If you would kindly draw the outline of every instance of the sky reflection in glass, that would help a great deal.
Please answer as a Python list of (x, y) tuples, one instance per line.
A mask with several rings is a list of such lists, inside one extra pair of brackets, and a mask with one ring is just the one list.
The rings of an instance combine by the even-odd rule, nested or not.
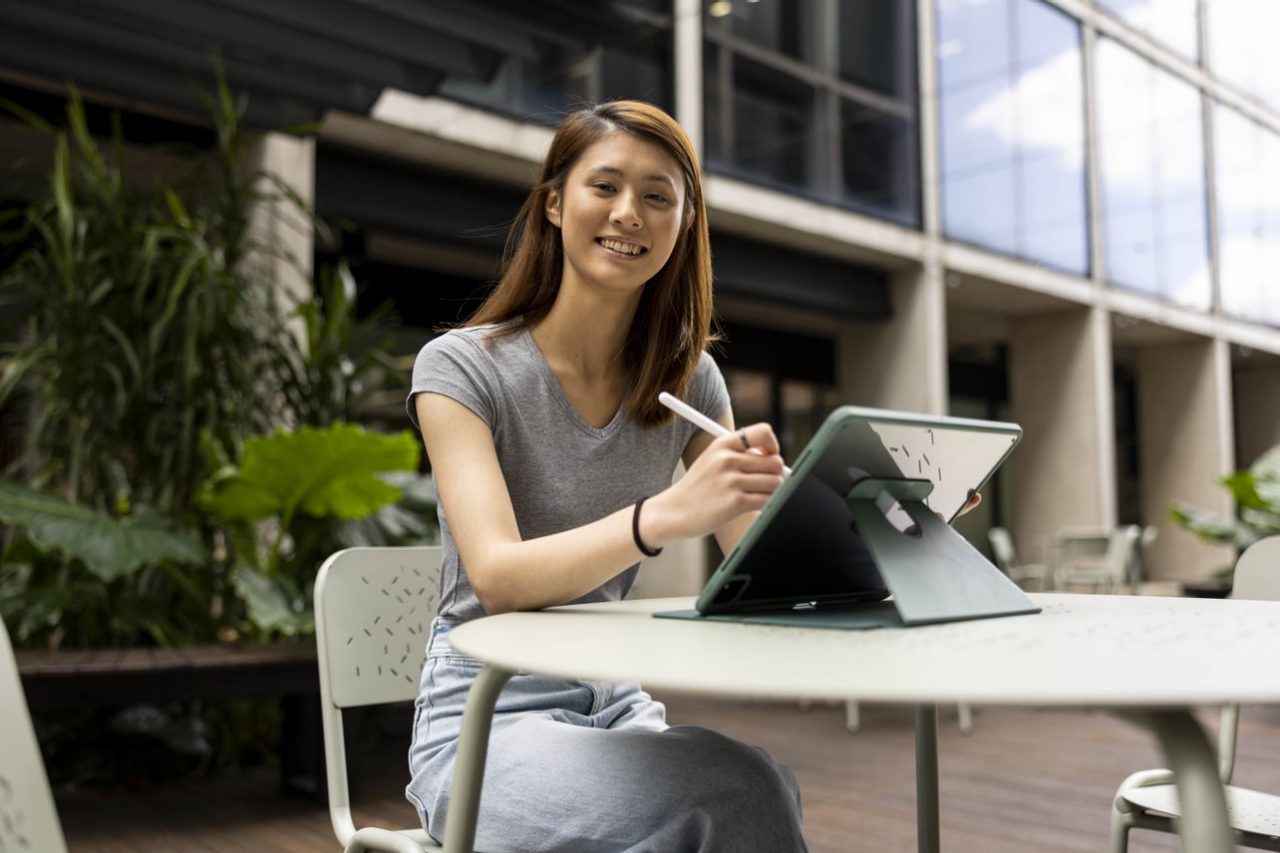
[(1188, 58), (1193, 60), (1198, 58), (1196, 0), (1098, 0), (1099, 6), (1139, 31)]
[(1214, 151), (1219, 243), (1220, 288), (1224, 313), (1241, 320), (1280, 326), (1280, 136), (1247, 119), (1238, 112), (1220, 105), (1214, 105)]
[(1207, 13), (1208, 63), (1212, 74), (1276, 109), (1280, 108), (1280, 1), (1276, 0), (1205, 0)]
[(938, 67), (943, 229), (949, 237), (1027, 259), (1076, 274), (1088, 275), (1084, 161), (1083, 86), (1077, 22), (1037, 0), (938, 0)]
[(1107, 38), (1099, 38), (1096, 55), (1098, 87), (1098, 149), (1102, 193), (1103, 237), (1107, 279), (1113, 284), (1198, 309), (1209, 309), (1211, 297), (1208, 258), (1200, 94), (1196, 90)]

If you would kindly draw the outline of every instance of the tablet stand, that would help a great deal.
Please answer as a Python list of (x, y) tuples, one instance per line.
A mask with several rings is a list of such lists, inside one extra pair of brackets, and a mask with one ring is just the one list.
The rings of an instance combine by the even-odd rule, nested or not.
[[(846, 497), (856, 528), (871, 552), (903, 624), (910, 625), (1040, 612), (1040, 608), (1015, 584), (924, 503), (934, 487), (930, 480), (857, 478), (862, 472), (849, 471), (855, 482)], [(896, 499), (915, 524), (907, 533), (899, 530), (887, 519), (881, 508)]]

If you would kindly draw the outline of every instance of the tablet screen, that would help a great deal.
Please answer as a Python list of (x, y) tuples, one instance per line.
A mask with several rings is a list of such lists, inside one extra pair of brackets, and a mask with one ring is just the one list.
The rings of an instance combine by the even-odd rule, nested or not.
[[(877, 600), (888, 594), (871, 554), (857, 530), (847, 499), (855, 484), (864, 479), (928, 481), (930, 490), (924, 504), (943, 518), (951, 522), (966, 502), (970, 491), (979, 489), (1020, 439), (1017, 425), (949, 418), (932, 418), (887, 411), (844, 407), (833, 412), (796, 462), (794, 474), (779, 488), (741, 542), (717, 570), (697, 603), (701, 612)], [(904, 532), (913, 523), (893, 498), (883, 495), (877, 503), (893, 525)]]
[[(860, 418), (848, 420), (816, 467), (823, 479), (834, 489), (851, 488), (856, 477), (850, 473), (850, 467), (860, 469), (867, 476), (883, 479), (917, 479), (932, 482), (932, 491), (924, 501), (929, 508), (949, 522), (953, 521), (968, 499), (970, 491), (978, 489), (1007, 455), (1019, 438), (1018, 432), (975, 428), (971, 426), (947, 426), (942, 423), (922, 424), (886, 419)], [(911, 523), (905, 512), (893, 501), (886, 499), (885, 514), (899, 530), (906, 530)]]

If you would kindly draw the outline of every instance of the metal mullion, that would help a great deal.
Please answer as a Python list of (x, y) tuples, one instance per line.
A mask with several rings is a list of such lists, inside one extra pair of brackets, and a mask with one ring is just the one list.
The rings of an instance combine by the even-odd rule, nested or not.
[(835, 90), (843, 97), (903, 118), (911, 119), (911, 108), (904, 100), (884, 95), (854, 84), (839, 77), (787, 56), (779, 54), (738, 37), (716, 34), (712, 39), (719, 45), (760, 64), (785, 73), (815, 87)]
[(673, 77), (672, 92), (676, 118), (686, 129), (700, 158), (705, 161), (707, 155), (705, 141), (705, 66), (703, 54), (703, 21), (699, 0), (673, 0), (675, 13), (671, 22), (672, 73)]
[[(1224, 305), (1225, 301), (1221, 267), (1220, 238), (1220, 224), (1218, 215), (1214, 126), (1214, 100), (1210, 92), (1201, 87), (1198, 91), (1201, 97), (1202, 127), (1207, 236), (1211, 290), (1211, 313), (1218, 317), (1225, 316)], [(1206, 0), (1197, 0), (1198, 46), (1199, 60), (1203, 70), (1209, 67), (1208, 15)]]
[[(824, 89), (821, 96), (825, 114), (825, 148), (826, 178), (832, 200), (844, 199), (843, 168), (842, 120), (841, 98), (834, 86)], [(822, 25), (810, 36), (817, 42), (820, 62), (833, 81), (838, 79), (838, 11), (835, 0), (825, 0), (819, 4)]]
[(1211, 289), (1211, 302), (1210, 311), (1217, 316), (1222, 316), (1224, 299), (1221, 266), (1219, 236), (1220, 223), (1218, 218), (1213, 102), (1208, 92), (1200, 90), (1202, 118), (1202, 140), (1203, 170), (1205, 185), (1206, 231)]
[(736, 125), (733, 104), (735, 86), (732, 69), (732, 52), (722, 44), (718, 48), (718, 69), (720, 92), (721, 150), (720, 155), (723, 161), (737, 166), (735, 154), (736, 150)]
[(1086, 231), (1088, 240), (1090, 277), (1096, 287), (1101, 288), (1107, 285), (1105, 255), (1102, 188), (1098, 116), (1096, 60), (1097, 54), (1097, 32), (1089, 21), (1081, 20), (1080, 25), (1083, 84), (1086, 157), (1085, 168), (1086, 190)]
[[(1029, 247), (1023, 239), (1027, 229), (1023, 198), (1024, 177), (1023, 172), (1024, 165), (1023, 158), (1024, 149), (1021, 133), (1021, 119), (1022, 105), (1015, 100), (1012, 111), (1013, 132), (1013, 148), (1011, 158), (1013, 192), (1014, 230), (1016, 252), (1024, 257), (1029, 255)], [(1009, 5), (1008, 28), (1007, 36), (1011, 53), (1006, 84), (1010, 93), (1015, 95), (1018, 91), (1018, 80), (1021, 69), (1022, 58), (1019, 54), (1018, 29), (1018, 4), (1014, 3)]]

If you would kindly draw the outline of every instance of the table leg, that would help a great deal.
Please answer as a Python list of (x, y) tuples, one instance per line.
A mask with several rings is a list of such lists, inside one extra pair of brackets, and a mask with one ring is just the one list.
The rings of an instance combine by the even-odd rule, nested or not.
[(443, 849), (449, 853), (473, 853), (477, 818), (493, 713), (500, 691), (514, 673), (488, 663), (483, 667), (470, 688), (463, 715), (458, 753), (456, 759)]
[(937, 705), (930, 704), (916, 706), (916, 759), (918, 852), (923, 853), (940, 853), (939, 788), (937, 735), (938, 730)]
[(1124, 715), (1152, 731), (1158, 738), (1174, 775), (1182, 808), (1180, 832), (1183, 853), (1219, 853), (1232, 850), (1234, 842), (1228, 819), (1225, 793), (1221, 780), (1216, 756), (1203, 730), (1189, 709), (1171, 709)]

